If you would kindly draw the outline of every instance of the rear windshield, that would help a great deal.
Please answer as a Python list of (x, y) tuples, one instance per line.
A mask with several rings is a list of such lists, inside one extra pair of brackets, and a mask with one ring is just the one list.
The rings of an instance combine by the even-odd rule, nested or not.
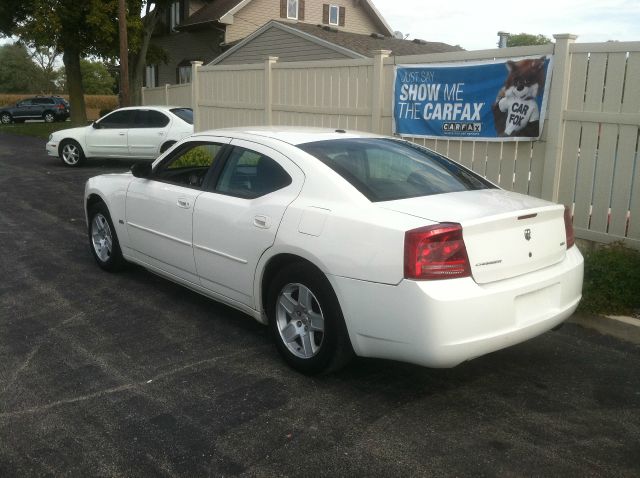
[(385, 201), (453, 192), (482, 189), (495, 188), (492, 184), (449, 159), (427, 149), (409, 142), (391, 139), (376, 138), (374, 139), (351, 139), (322, 141), (303, 144), (298, 147), (317, 158), (339, 174), (372, 202)]
[(188, 108), (175, 108), (170, 110), (170, 111), (181, 119), (189, 124), (193, 124), (193, 113), (192, 109)]

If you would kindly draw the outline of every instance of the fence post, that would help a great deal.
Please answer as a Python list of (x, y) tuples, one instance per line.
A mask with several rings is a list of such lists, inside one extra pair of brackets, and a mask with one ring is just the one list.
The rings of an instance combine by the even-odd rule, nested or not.
[(565, 127), (564, 113), (567, 108), (568, 94), (570, 75), (570, 46), (578, 36), (570, 34), (554, 34), (555, 41), (553, 72), (548, 105), (548, 114), (547, 137), (542, 182), (542, 198), (553, 201), (557, 201), (559, 197), (559, 187)]
[(191, 75), (191, 106), (193, 111), (194, 123), (194, 132), (200, 131), (200, 127), (199, 102), (199, 68), (203, 65), (203, 61), (191, 61), (191, 68), (192, 66)]
[(164, 102), (167, 107), (169, 104), (169, 88), (170, 84), (166, 83), (164, 89)]
[(141, 88), (141, 105), (144, 106), (146, 105), (145, 100), (145, 89), (146, 89), (143, 85)]
[(265, 125), (272, 125), (273, 121), (272, 107), (273, 97), (273, 82), (272, 67), (277, 61), (279, 57), (273, 56), (266, 56), (264, 59), (264, 109), (265, 113), (264, 120)]
[(382, 110), (384, 94), (383, 90), (384, 84), (384, 59), (388, 57), (392, 52), (389, 50), (373, 50), (373, 70), (372, 95), (371, 131), (374, 133), (382, 133), (381, 121), (382, 115)]

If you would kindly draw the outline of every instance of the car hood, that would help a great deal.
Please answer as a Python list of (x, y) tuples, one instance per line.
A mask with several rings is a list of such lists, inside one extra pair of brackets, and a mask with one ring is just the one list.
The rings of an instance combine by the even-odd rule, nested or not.
[(77, 127), (59, 130), (52, 133), (52, 139), (55, 140), (61, 139), (67, 137), (74, 137), (85, 136), (87, 129), (92, 127), (91, 125), (87, 126)]

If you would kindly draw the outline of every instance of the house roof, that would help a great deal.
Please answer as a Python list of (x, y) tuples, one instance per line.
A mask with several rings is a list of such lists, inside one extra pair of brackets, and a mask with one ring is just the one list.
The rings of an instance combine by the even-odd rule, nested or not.
[[(228, 19), (253, 0), (213, 0), (201, 8), (178, 25), (175, 29), (190, 29), (197, 26), (215, 22), (228, 23)], [(360, 4), (366, 12), (368, 12), (372, 19), (380, 29), (390, 35), (393, 33), (392, 29), (370, 0), (361, 0)]]
[(292, 23), (276, 22), (279, 23), (355, 52), (365, 57), (372, 57), (372, 50), (391, 50), (393, 56), (399, 56), (423, 54), (458, 51), (464, 50), (459, 46), (454, 46), (439, 42), (429, 42), (421, 40), (405, 40), (386, 36), (381, 38), (377, 35), (366, 35), (343, 31), (323, 25), (315, 25), (303, 23)]
[(229, 12), (239, 6), (245, 0), (213, 0), (198, 10), (187, 18), (176, 27), (176, 29), (188, 29), (197, 25), (217, 22)]
[[(294, 23), (272, 20), (251, 34), (239, 41), (226, 51), (208, 64), (216, 65), (233, 54), (269, 29), (276, 28), (300, 37), (351, 58), (364, 58), (373, 57), (373, 50), (391, 50), (392, 54), (398, 56), (458, 51), (463, 49), (458, 46), (454, 46), (439, 42), (411, 41), (376, 35), (366, 35), (342, 31), (322, 25), (315, 25), (303, 23)], [(263, 51), (263, 55), (270, 55), (270, 51)]]

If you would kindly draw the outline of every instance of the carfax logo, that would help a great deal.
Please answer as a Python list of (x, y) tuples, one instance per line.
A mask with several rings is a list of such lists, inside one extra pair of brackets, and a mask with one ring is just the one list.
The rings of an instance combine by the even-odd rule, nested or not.
[(481, 133), (482, 129), (482, 123), (443, 123), (442, 128), (442, 132), (470, 133)]

